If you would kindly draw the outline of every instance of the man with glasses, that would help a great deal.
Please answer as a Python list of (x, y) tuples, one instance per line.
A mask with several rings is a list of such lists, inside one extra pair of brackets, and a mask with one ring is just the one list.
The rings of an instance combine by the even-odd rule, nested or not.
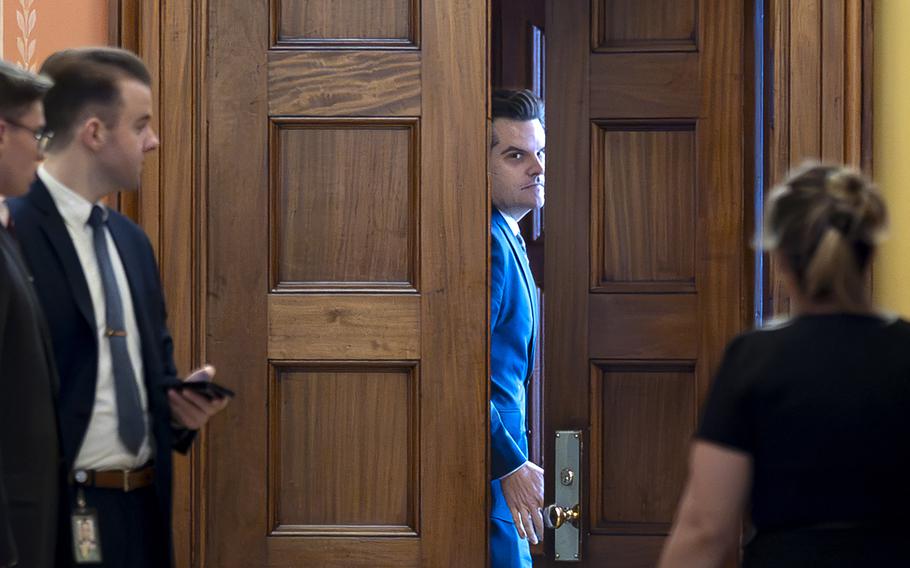
[(63, 475), (55, 407), (58, 386), (46, 323), (28, 271), (19, 251), (4, 199), (25, 194), (34, 177), (50, 132), (46, 131), (42, 100), (52, 82), (0, 60), (0, 567), (17, 566), (48, 568), (56, 565), (59, 496), (62, 489)]
[(151, 74), (139, 58), (126, 50), (110, 48), (83, 48), (54, 53), (41, 68), (55, 82), (45, 98), (48, 125), (56, 132), (47, 149), (47, 157), (29, 194), (10, 203), (27, 262), (34, 273), (36, 290), (47, 315), (63, 391), (59, 411), (63, 452), (70, 473), (67, 522), (80, 536), (70, 556), (80, 562), (99, 557), (103, 567), (158, 568), (172, 565), (171, 516), (172, 450), (187, 452), (195, 432), (228, 403), (226, 399), (210, 400), (192, 391), (173, 388), (178, 382), (158, 268), (151, 245), (141, 229), (123, 215), (104, 206), (103, 199), (120, 191), (136, 191), (139, 187), (144, 155), (160, 145), (152, 126)]

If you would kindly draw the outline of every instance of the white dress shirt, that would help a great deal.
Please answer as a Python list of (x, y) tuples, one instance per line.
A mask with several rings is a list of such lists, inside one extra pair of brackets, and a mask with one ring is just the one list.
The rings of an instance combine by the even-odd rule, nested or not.
[(500, 211), (500, 213), (503, 217), (512, 231), (513, 236), (517, 236), (520, 232), (520, 228), (518, 222), (506, 213)]
[(38, 170), (38, 176), (46, 186), (65, 224), (80, 262), (91, 298), (94, 314), (98, 352), (97, 382), (93, 410), (86, 433), (75, 460), (74, 469), (102, 470), (123, 469), (134, 469), (147, 463), (151, 456), (151, 448), (147, 396), (144, 383), (141, 344), (130, 288), (118, 250), (107, 228), (104, 230), (113, 271), (120, 292), (127, 335), (128, 352), (138, 386), (141, 404), (145, 417), (147, 434), (137, 455), (131, 455), (119, 438), (115, 386), (109, 340), (106, 336), (106, 310), (103, 284), (93, 244), (93, 228), (87, 224), (93, 204), (55, 179), (42, 165)]
[(9, 226), (9, 219), (10, 215), (8, 207), (5, 202), (5, 196), (0, 193), (0, 225), (5, 228)]

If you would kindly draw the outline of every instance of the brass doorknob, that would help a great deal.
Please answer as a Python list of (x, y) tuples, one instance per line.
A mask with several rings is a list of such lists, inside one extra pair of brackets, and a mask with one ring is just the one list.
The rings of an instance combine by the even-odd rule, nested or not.
[(546, 527), (552, 529), (558, 529), (567, 521), (578, 529), (578, 524), (580, 517), (580, 507), (578, 503), (570, 509), (559, 506), (556, 504), (551, 504), (543, 509), (543, 517)]

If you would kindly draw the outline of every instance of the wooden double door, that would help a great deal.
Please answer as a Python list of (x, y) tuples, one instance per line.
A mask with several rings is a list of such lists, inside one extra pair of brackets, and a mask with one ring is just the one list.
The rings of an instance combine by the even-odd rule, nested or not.
[[(206, 566), (484, 566), (487, 560), (488, 192), (487, 186), (488, 6), (486, 0), (219, 0), (200, 13), (206, 31), (200, 96), (203, 276), (201, 356), (215, 364), (238, 398), (209, 427), (198, 462), (196, 562)], [(552, 433), (559, 428), (583, 430), (582, 566), (651, 566), (667, 533), (685, 474), (687, 447), (711, 373), (725, 341), (741, 327), (743, 287), (743, 3), (720, 0), (549, 0), (546, 5), (548, 137), (546, 224), (544, 443), (548, 499), (553, 500)], [(553, 564), (551, 548), (536, 563)]]
[[(558, 468), (553, 462), (555, 430), (582, 430), (581, 559), (584, 566), (635, 568), (654, 566), (671, 524), (686, 476), (688, 449), (711, 377), (727, 341), (743, 327), (751, 285), (745, 281), (745, 198), (744, 141), (751, 131), (745, 99), (747, 3), (724, 0), (548, 0), (546, 4), (547, 190), (543, 232), (545, 249), (544, 451), (547, 473), (547, 501), (552, 503)], [(555, 566), (552, 539), (539, 565)]]

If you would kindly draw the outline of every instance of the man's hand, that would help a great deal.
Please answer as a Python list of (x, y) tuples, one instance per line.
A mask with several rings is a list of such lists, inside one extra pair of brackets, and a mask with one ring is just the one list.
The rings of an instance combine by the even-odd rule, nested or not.
[(529, 540), (531, 544), (537, 544), (543, 537), (543, 521), (540, 509), (543, 505), (544, 470), (532, 462), (527, 462), (524, 466), (500, 480), (502, 491), (513, 517), (513, 521), (520, 537)]
[[(198, 430), (204, 426), (211, 417), (226, 407), (229, 402), (228, 398), (210, 400), (188, 389), (177, 391), (172, 389), (167, 392), (173, 421), (181, 426), (191, 430)], [(200, 380), (209, 380), (216, 374), (213, 366), (207, 365), (192, 373), (185, 380), (189, 381)]]

